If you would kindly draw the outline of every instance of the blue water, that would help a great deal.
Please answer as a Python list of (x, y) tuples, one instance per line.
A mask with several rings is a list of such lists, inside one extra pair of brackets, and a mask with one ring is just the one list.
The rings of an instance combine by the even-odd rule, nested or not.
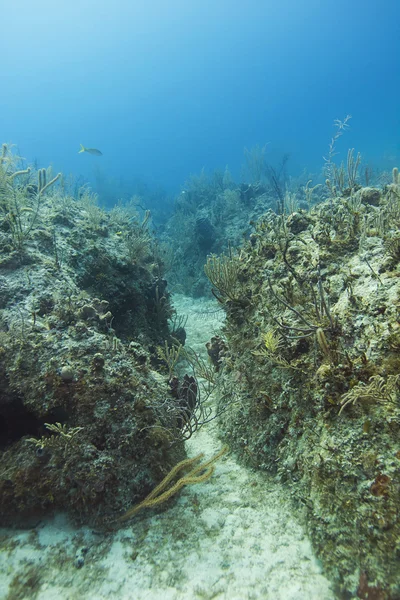
[[(189, 175), (228, 166), (235, 178), (240, 179), (244, 148), (267, 143), (272, 163), (284, 153), (290, 153), (289, 173), (320, 172), (334, 128), (333, 121), (352, 114), (351, 127), (337, 145), (343, 159), (350, 146), (361, 152), (365, 160), (382, 169), (400, 165), (400, 2), (396, 0), (247, 0), (243, 3), (236, 0), (70, 0), (66, 2), (22, 0), (18, 2), (0, 0), (0, 55), (1, 59), (0, 140), (17, 144), (20, 154), (30, 161), (36, 159), (40, 166), (54, 165), (55, 169), (91, 180), (111, 177), (115, 188), (128, 190), (132, 182), (161, 187), (171, 193), (179, 191)], [(103, 158), (78, 153), (79, 144), (102, 149)]]

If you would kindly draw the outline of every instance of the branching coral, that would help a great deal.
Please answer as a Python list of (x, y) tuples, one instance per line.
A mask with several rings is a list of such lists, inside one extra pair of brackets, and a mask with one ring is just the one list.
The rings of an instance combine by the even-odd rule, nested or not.
[(166, 340), (163, 347), (159, 346), (157, 349), (157, 353), (160, 359), (165, 362), (168, 368), (168, 374), (170, 380), (173, 377), (177, 364), (181, 357), (181, 352), (183, 347), (180, 343), (174, 344), (171, 347)]
[(59, 435), (46, 437), (44, 436), (39, 439), (33, 438), (28, 438), (24, 441), (34, 444), (39, 451), (50, 448), (61, 448), (65, 450), (69, 444), (75, 441), (75, 437), (79, 432), (83, 430), (83, 427), (78, 427), (70, 428), (66, 425), (58, 422), (54, 424), (45, 423), (45, 427), (50, 431)]
[(387, 381), (382, 376), (377, 375), (371, 377), (368, 385), (362, 382), (360, 382), (345, 394), (341, 397), (341, 408), (338, 414), (341, 414), (345, 407), (360, 401), (367, 400), (371, 400), (379, 402), (395, 402), (397, 395), (400, 375), (389, 375)]
[(204, 269), (206, 275), (212, 284), (220, 294), (220, 296), (216, 298), (222, 303), (229, 299), (234, 302), (241, 300), (241, 292), (238, 285), (239, 261), (237, 257), (230, 254), (229, 256), (223, 255), (220, 256), (210, 255), (207, 259)]
[(7, 224), (12, 237), (14, 247), (21, 252), (28, 238), (37, 225), (39, 218), (39, 213), (44, 193), (60, 179), (61, 172), (47, 182), (47, 169), (39, 169), (37, 184), (30, 183), (29, 178), (31, 172), (30, 168), (22, 170), (12, 170), (16, 158), (10, 153), (7, 145), (3, 144), (0, 166), (0, 215)]
[[(123, 522), (131, 518), (144, 508), (152, 508), (166, 501), (181, 490), (186, 485), (190, 485), (203, 482), (210, 478), (214, 471), (214, 467), (213, 463), (224, 455), (228, 451), (228, 447), (224, 446), (217, 454), (207, 461), (194, 466), (203, 458), (203, 453), (191, 459), (186, 459), (178, 463), (144, 500), (130, 509), (117, 520)], [(192, 467), (190, 471), (185, 475), (177, 480), (172, 486), (167, 489), (167, 487), (182, 470)]]

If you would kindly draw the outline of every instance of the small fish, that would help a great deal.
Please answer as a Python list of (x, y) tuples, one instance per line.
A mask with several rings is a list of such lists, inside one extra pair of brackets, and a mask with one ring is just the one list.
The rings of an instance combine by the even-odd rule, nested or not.
[(102, 152), (100, 150), (93, 148), (86, 148), (81, 144), (80, 143), (81, 148), (78, 153), (81, 153), (86, 152), (93, 155), (98, 156), (102, 156)]

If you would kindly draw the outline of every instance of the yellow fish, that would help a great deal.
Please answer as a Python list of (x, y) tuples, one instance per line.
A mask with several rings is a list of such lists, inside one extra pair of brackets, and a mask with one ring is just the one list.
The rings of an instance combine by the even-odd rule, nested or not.
[(102, 156), (102, 152), (100, 150), (93, 148), (87, 148), (80, 144), (81, 148), (78, 153), (81, 153), (86, 152), (93, 155), (98, 156)]

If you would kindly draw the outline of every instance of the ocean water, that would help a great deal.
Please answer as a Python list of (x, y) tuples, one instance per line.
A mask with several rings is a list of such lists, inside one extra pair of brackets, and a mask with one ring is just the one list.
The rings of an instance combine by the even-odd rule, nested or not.
[[(289, 0), (274, 1), (180, 0), (127, 1), (79, 0), (56, 3), (45, 0), (12, 2), (0, 0), (0, 138), (26, 164), (63, 173), (78, 196), (83, 186), (96, 192), (100, 206), (108, 210), (135, 195), (141, 220), (151, 208), (155, 229), (166, 233), (175, 202), (188, 191), (191, 178), (229, 170), (231, 181), (248, 184), (251, 177), (245, 159), (253, 149), (261, 150), (267, 163), (278, 170), (285, 159), (285, 181), (324, 183), (324, 166), (339, 123), (347, 123), (334, 145), (335, 162), (345, 161), (349, 147), (361, 153), (363, 166), (379, 174), (400, 165), (400, 5), (399, 1)], [(198, 486), (187, 486), (169, 509), (147, 515), (112, 532), (75, 524), (62, 512), (0, 529), (0, 599), (74, 600), (146, 599), (185, 600), (333, 600), (340, 595), (313, 551), (301, 509), (295, 512), (283, 484), (244, 464), (231, 452), (217, 463), (212, 481)], [(205, 342), (221, 332), (225, 315), (214, 298), (191, 297), (186, 291), (195, 289), (198, 273), (189, 273), (187, 254), (173, 245), (175, 271), (171, 280), (175, 310), (186, 319), (187, 344), (206, 360)], [(212, 421), (186, 442), (188, 456), (214, 456), (221, 448), (217, 421)], [(226, 227), (224, 239), (211, 239), (210, 248), (226, 249), (232, 239), (239, 240), (239, 208), (228, 192), (222, 220), (233, 218), (232, 228)], [(26, 263), (15, 293), (13, 319), (17, 321), (23, 296), (40, 277), (32, 263)], [(107, 237), (86, 204), (89, 226), (73, 233), (91, 242)], [(15, 264), (1, 264), (0, 308), (8, 307), (4, 292)], [(63, 218), (56, 224), (66, 228), (74, 210), (65, 201)], [(53, 239), (58, 269), (64, 259), (56, 232)], [(46, 248), (50, 237), (42, 236), (33, 248)], [(206, 229), (204, 214), (196, 214), (195, 222)], [(382, 592), (368, 581), (366, 591)], [(122, 233), (115, 228), (112, 233), (112, 244)], [(14, 330), (23, 338), (26, 323)], [(172, 224), (173, 235), (179, 236), (179, 228)], [(186, 282), (179, 282), (179, 273), (185, 273)], [(35, 310), (26, 317), (36, 322)]]
[[(333, 121), (352, 114), (351, 126), (340, 149), (344, 159), (348, 148), (355, 148), (370, 163), (380, 168), (392, 169), (399, 154), (400, 115), (398, 110), (400, 53), (400, 7), (396, 0), (348, 2), (344, 0), (271, 1), (253, 0), (244, 3), (221, 0), (155, 0), (148, 4), (137, 1), (74, 0), (56, 5), (49, 0), (10, 2), (2, 0), (0, 50), (2, 61), (0, 105), (0, 129), (3, 141), (16, 143), (21, 155), (43, 167), (52, 164), (55, 170), (82, 176), (93, 184), (112, 178), (107, 197), (130, 194), (133, 183), (176, 194), (190, 175), (228, 167), (237, 181), (241, 175), (244, 148), (268, 144), (268, 158), (273, 163), (289, 153), (289, 171), (294, 177), (304, 170), (319, 174), (334, 130)], [(103, 158), (78, 154), (79, 143), (102, 150)]]

